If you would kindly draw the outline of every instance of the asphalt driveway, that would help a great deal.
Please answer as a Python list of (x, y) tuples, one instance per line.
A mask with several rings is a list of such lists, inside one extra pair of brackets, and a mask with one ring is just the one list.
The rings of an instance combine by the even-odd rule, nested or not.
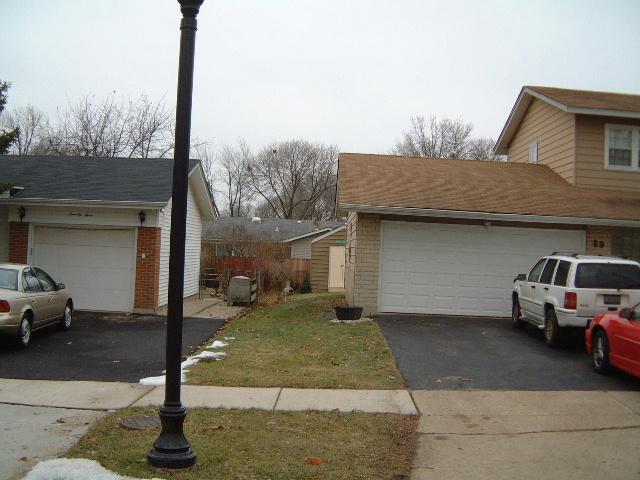
[[(34, 332), (31, 346), (25, 350), (18, 350), (8, 346), (5, 340), (0, 346), (0, 378), (9, 378), (51, 380), (82, 380), (135, 382), (144, 377), (161, 375), (165, 367), (165, 340), (166, 318), (162, 316), (121, 315), (90, 312), (75, 312), (72, 328), (67, 332), (62, 332), (53, 327)], [(210, 339), (224, 323), (224, 319), (200, 318), (185, 318), (183, 324), (183, 354), (190, 354), (201, 344)]]
[(415, 389), (465, 390), (470, 389), (501, 390), (640, 390), (640, 380), (621, 372), (615, 372), (607, 376), (598, 375), (592, 370), (590, 358), (585, 352), (581, 335), (576, 335), (571, 338), (566, 348), (555, 350), (548, 348), (544, 343), (541, 331), (529, 326), (524, 330), (513, 330), (510, 319), (406, 315), (380, 315), (377, 320), (395, 356), (399, 367), (409, 387)]

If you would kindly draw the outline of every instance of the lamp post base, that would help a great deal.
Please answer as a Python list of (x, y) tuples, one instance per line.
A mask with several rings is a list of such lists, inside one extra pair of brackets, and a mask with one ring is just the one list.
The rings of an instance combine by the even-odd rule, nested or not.
[(159, 408), (159, 415), (162, 426), (161, 432), (152, 449), (147, 453), (147, 462), (156, 468), (180, 469), (187, 468), (195, 465), (197, 457), (183, 433), (183, 424), (186, 417), (186, 409), (180, 402), (176, 405), (170, 405), (166, 404)]

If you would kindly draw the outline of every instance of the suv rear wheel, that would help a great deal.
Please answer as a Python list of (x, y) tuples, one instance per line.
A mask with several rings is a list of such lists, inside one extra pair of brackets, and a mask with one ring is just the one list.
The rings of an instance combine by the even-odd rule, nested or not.
[(555, 312), (553, 308), (548, 308), (545, 313), (544, 334), (545, 342), (548, 346), (552, 348), (556, 348), (560, 346), (562, 342), (563, 338), (563, 332), (561, 328), (558, 324), (557, 319)]
[(521, 313), (518, 297), (514, 295), (512, 306), (512, 326), (517, 329), (523, 329), (526, 325), (526, 321), (522, 320)]

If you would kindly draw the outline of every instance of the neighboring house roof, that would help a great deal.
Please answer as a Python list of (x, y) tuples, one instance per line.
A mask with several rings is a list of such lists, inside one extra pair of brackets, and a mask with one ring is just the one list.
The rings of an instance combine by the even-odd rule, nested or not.
[(238, 217), (221, 217), (211, 222), (203, 222), (203, 232), (202, 237), (203, 241), (214, 241), (241, 235), (245, 235), (260, 239), (280, 242), (308, 234), (315, 234), (320, 231), (336, 228), (344, 223), (340, 221), (321, 221), (286, 219), (276, 219), (262, 218), (260, 222), (252, 222), (252, 218)]
[(310, 237), (317, 236), (327, 232), (331, 231), (331, 228), (324, 228), (320, 229), (309, 232), (289, 238), (282, 240), (283, 243), (289, 243), (304, 239), (308, 239)]
[(345, 236), (346, 234), (346, 225), (342, 225), (334, 229), (329, 231), (318, 237), (312, 240), (311, 243), (314, 243), (322, 240), (342, 230), (345, 230)]
[[(25, 189), (11, 197), (19, 199), (82, 200), (124, 202), (156, 202), (166, 204), (172, 193), (172, 159), (141, 159), (52, 156), (9, 156), (0, 156), (0, 182), (9, 181)], [(193, 159), (190, 164), (190, 173), (200, 163)]]
[[(173, 159), (137, 158), (112, 158), (69, 156), (21, 156), (7, 155), (0, 157), (0, 183), (8, 182), (23, 188), (8, 198), (0, 198), (0, 203), (29, 203), (70, 204), (74, 203), (127, 206), (160, 207), (167, 205), (172, 195)], [(189, 173), (194, 189), (194, 193), (204, 219), (213, 219), (218, 212), (199, 160), (190, 160)]]
[(341, 153), (339, 159), (338, 186), (338, 208), (344, 211), (483, 219), (490, 220), (640, 226), (640, 192), (617, 191), (572, 186), (545, 165), (451, 159), (418, 158), (348, 153)]
[(629, 118), (640, 118), (640, 95), (558, 88), (534, 86), (524, 86), (521, 91), (494, 148), (496, 154), (506, 154), (509, 145), (532, 100), (536, 98), (569, 113), (589, 115), (596, 115)]

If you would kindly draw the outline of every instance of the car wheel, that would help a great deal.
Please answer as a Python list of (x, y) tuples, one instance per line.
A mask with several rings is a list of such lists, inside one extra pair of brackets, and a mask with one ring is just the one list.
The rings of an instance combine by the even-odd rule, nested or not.
[(546, 345), (552, 348), (556, 348), (560, 346), (562, 341), (563, 333), (561, 327), (559, 327), (554, 309), (550, 308), (545, 312), (544, 335)]
[(518, 298), (514, 296), (512, 306), (512, 326), (517, 329), (523, 329), (526, 325), (526, 321), (522, 320), (521, 311)]
[(595, 371), (602, 374), (607, 373), (610, 369), (608, 340), (606, 334), (603, 330), (597, 330), (594, 335), (592, 357), (592, 361)]
[(31, 321), (29, 315), (24, 314), (21, 319), (16, 339), (16, 343), (18, 347), (22, 348), (26, 348), (30, 345), (31, 341), (32, 329)]
[(70, 303), (67, 303), (64, 310), (63, 317), (59, 324), (59, 328), (64, 331), (70, 330), (72, 322), (73, 312), (73, 311), (72, 307)]

